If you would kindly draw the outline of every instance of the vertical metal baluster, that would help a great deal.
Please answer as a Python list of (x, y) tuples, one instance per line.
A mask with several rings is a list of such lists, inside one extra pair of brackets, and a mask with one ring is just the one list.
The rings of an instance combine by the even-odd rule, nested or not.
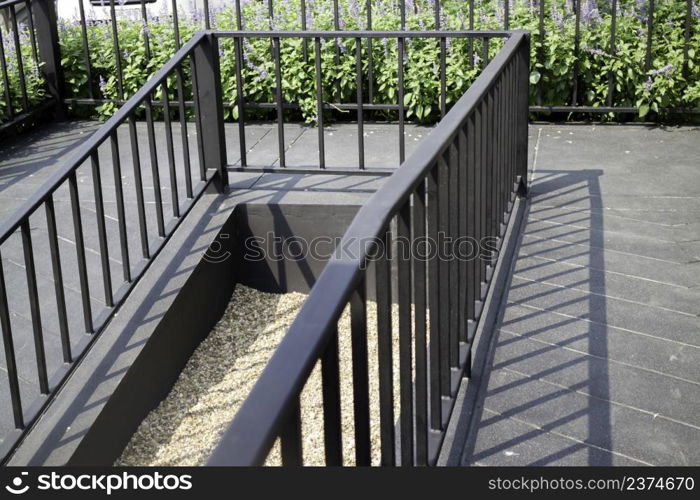
[[(478, 222), (478, 232), (480, 245), (478, 262), (480, 283), (486, 281), (485, 266), (485, 261), (483, 253), (483, 246), (488, 235), (487, 222), (487, 180), (486, 161), (487, 121), (485, 115), (485, 100), (483, 100), (476, 106), (475, 121), (475, 126), (478, 133), (477, 154), (478, 161), (477, 172), (479, 179), (477, 190), (478, 191), (477, 200), (479, 213)], [(479, 294), (480, 300), (483, 299), (480, 289)]]
[(132, 154), (132, 160), (134, 171), (134, 178), (136, 194), (141, 246), (143, 259), (150, 259), (150, 251), (149, 247), (147, 223), (145, 209), (141, 168), (138, 140), (138, 136), (135, 119), (132, 114), (128, 119), (130, 138), (130, 143)]
[(517, 57), (511, 60), (510, 69), (508, 100), (509, 145), (508, 185), (507, 183), (508, 200), (510, 204), (513, 199), (513, 191), (515, 188), (515, 166), (517, 159), (517, 144), (516, 137), (517, 116), (518, 112), (515, 106), (515, 102), (517, 95), (518, 61)]
[(120, 46), (119, 47), (118, 28), (116, 18), (115, 5), (114, 0), (109, 0), (110, 12), (110, 19), (112, 30), (113, 48), (117, 73), (117, 81), (118, 97), (123, 100), (125, 96), (123, 84), (123, 73)]
[(110, 140), (115, 191), (116, 203), (119, 231), (121, 254), (123, 274), (123, 278), (126, 283), (131, 282), (131, 274), (125, 211), (120, 158), (117, 132), (115, 131), (110, 134)]
[(323, 354), (321, 362), (324, 429), (325, 460), (327, 466), (342, 466), (342, 436), (339, 367), (338, 340), (337, 325)]
[[(430, 387), (430, 429), (437, 430), (442, 430), (442, 409), (440, 384), (441, 380), (440, 359), (441, 347), (441, 316), (439, 312), (440, 308), (440, 264), (442, 259), (438, 248), (437, 253), (428, 259), (428, 306), (430, 318), (429, 327), (430, 333), (429, 356), (430, 371), (429, 375)], [(440, 240), (439, 231), (438, 170), (434, 165), (430, 170), (427, 179), (427, 223), (428, 239), (438, 245)]]
[(319, 165), (321, 169), (325, 168), (325, 150), (323, 124), (323, 94), (322, 79), (321, 56), (321, 49), (320, 38), (316, 37), (314, 40), (315, 52), (315, 65), (316, 87), (317, 113), (318, 142), (319, 152)]
[(183, 167), (184, 173), (186, 194), (187, 198), (192, 199), (193, 197), (192, 181), (189, 141), (187, 127), (187, 115), (185, 103), (184, 77), (181, 65), (179, 63), (175, 70), (177, 82), (178, 104), (178, 112), (180, 125), (181, 139), (183, 150)]
[(96, 149), (90, 155), (95, 203), (97, 228), (100, 251), (100, 257), (102, 269), (103, 287), (105, 302), (108, 307), (114, 307), (112, 288), (108, 245), (105, 222), (101, 175), (98, 154)]
[[(610, 56), (614, 58), (616, 54), (616, 33), (617, 11), (617, 0), (612, 0), (611, 11), (610, 43), (610, 48), (609, 50)], [(615, 76), (612, 67), (608, 75), (608, 79), (607, 106), (611, 107), (612, 106), (615, 87)]]
[(516, 82), (517, 110), (515, 114), (516, 126), (516, 161), (515, 170), (516, 176), (520, 178), (520, 183), (518, 187), (518, 196), (527, 196), (528, 184), (528, 126), (529, 84), (528, 79), (530, 63), (530, 39), (528, 35), (522, 38), (518, 52), (515, 57), (516, 63), (518, 67), (518, 79)]
[[(306, 11), (306, 4), (305, 0), (300, 0), (301, 20), (301, 31), (307, 31), (308, 27), (307, 28)], [(302, 53), (304, 62), (307, 63), (308, 61), (308, 38), (304, 37), (302, 40)]]
[[(500, 237), (500, 225), (502, 217), (500, 193), (501, 175), (501, 168), (503, 157), (502, 114), (502, 105), (501, 101), (502, 91), (502, 79), (499, 77), (493, 90), (494, 114), (493, 128), (494, 132), (494, 182), (493, 186), (494, 192), (494, 233), (497, 238)], [(494, 260), (492, 260), (492, 267), (494, 264)]]
[(649, 8), (647, 20), (647, 38), (646, 43), (645, 66), (645, 71), (647, 72), (651, 69), (652, 57), (652, 49), (653, 35), (654, 25), (653, 21), (655, 9), (655, 0), (649, 0)]
[(179, 27), (179, 20), (177, 6), (177, 0), (171, 0), (171, 8), (173, 24), (174, 36), (175, 46), (176, 52), (181, 47), (181, 41)]
[(503, 24), (504, 30), (509, 30), (510, 12), (510, 0), (504, 0), (503, 3), (504, 7)]
[[(544, 20), (545, 2), (544, 0), (540, 0), (539, 3), (539, 46), (537, 50), (537, 58), (540, 72), (544, 71), (544, 55), (545, 33), (545, 24)], [(543, 99), (543, 78), (540, 77), (539, 81), (537, 83), (537, 104), (541, 106)]]
[(440, 41), (440, 109), (441, 117), (444, 117), (446, 113), (446, 38), (441, 36)]
[(240, 156), (240, 162), (241, 166), (247, 166), (246, 140), (245, 137), (245, 105), (243, 89), (243, 80), (242, 71), (243, 67), (242, 46), (241, 39), (235, 36), (234, 41), (236, 56), (236, 83), (238, 115), (239, 146)]
[(354, 419), (355, 435), (355, 453), (357, 466), (371, 466), (370, 406), (369, 397), (369, 382), (368, 377), (369, 371), (368, 358), (366, 312), (365, 283), (363, 278), (357, 286), (350, 299), (352, 355)]
[[(498, 237), (499, 230), (498, 225), (498, 159), (499, 155), (498, 146), (498, 111), (495, 87), (489, 93), (489, 134), (491, 138), (489, 142), (489, 165), (491, 185), (490, 195), (491, 199), (491, 235), (494, 239)], [(493, 265), (493, 254), (488, 264)]]
[(284, 120), (282, 89), (281, 63), (280, 58), (280, 39), (277, 37), (273, 37), (273, 49), (274, 57), (276, 86), (275, 91), (278, 131), (278, 139), (279, 159), (280, 167), (285, 168), (286, 164), (285, 159)]
[(45, 208), (47, 223), (48, 240), (52, 266), (52, 274), (56, 299), (59, 330), (61, 340), (63, 359), (65, 363), (72, 363), (72, 357), (67, 316), (62, 270), (58, 240), (55, 211), (53, 199), (53, 195), (49, 195), (45, 202)]
[(7, 62), (4, 49), (4, 40), (2, 34), (2, 29), (0, 29), (0, 68), (2, 69), (3, 85), (4, 99), (5, 103), (6, 111), (9, 117), (12, 117), (14, 114), (11, 99), (9, 77), (7, 66)]
[[(423, 255), (413, 255), (413, 286), (415, 310), (415, 403), (416, 451), (415, 464), (419, 466), (427, 465), (428, 455), (427, 441), (428, 437), (427, 365), (426, 354), (427, 350), (426, 331), (427, 316), (426, 311), (426, 262)], [(411, 218), (412, 222), (412, 244), (411, 249), (416, 248), (422, 242), (426, 244), (426, 197), (425, 180), (419, 183), (414, 192)]]
[(0, 326), (2, 329), (2, 335), (9, 389), (14, 421), (14, 425), (16, 429), (24, 429), (24, 422), (21, 398), (12, 332), (11, 324), (7, 299), (7, 292), (5, 284), (4, 271), (2, 262), (2, 258), (0, 255)]
[(142, 30), (146, 61), (150, 61), (151, 56), (148, 21), (146, 8), (145, 4), (145, 0), (140, 0), (141, 6)]
[[(333, 0), (333, 9), (334, 31), (340, 31), (340, 24), (339, 5), (338, 0)], [(342, 103), (342, 94), (340, 85), (340, 81), (337, 77), (335, 80), (335, 95), (334, 97), (338, 103)], [(340, 67), (340, 49), (338, 43), (338, 39), (334, 39), (335, 53), (335, 68)]]
[(413, 378), (411, 300), (412, 291), (411, 276), (411, 251), (410, 238), (411, 220), (410, 199), (406, 199), (397, 216), (397, 259), (398, 263), (397, 284), (399, 332), (400, 393), (400, 405), (401, 409), (400, 418), (401, 466), (413, 466)]
[(692, 9), (693, 5), (693, 0), (686, 0), (686, 15), (685, 19), (684, 40), (683, 63), (683, 70), (682, 74), (686, 79), (688, 75), (689, 55), (689, 49), (691, 30)]
[(273, 0), (269, 0), (267, 1), (268, 9), (268, 18), (269, 28), (270, 30), (274, 30), (274, 13)]
[[(178, 102), (178, 112), (180, 124), (181, 137), (181, 141), (183, 149), (183, 163), (185, 182), (186, 195), (188, 199), (193, 199), (191, 172), (190, 149), (187, 128), (187, 116), (185, 102), (185, 95), (184, 72), (183, 74), (181, 63), (178, 63), (175, 70), (177, 82)], [(179, 28), (179, 21), (177, 9), (177, 0), (172, 0), (172, 12), (175, 46), (177, 51), (181, 46), (181, 40)]]
[[(374, 82), (373, 59), (373, 38), (367, 38), (368, 50), (368, 102), (372, 105), (374, 102)], [(367, 30), (372, 31), (372, 0), (367, 0), (366, 6), (367, 22)]]
[(148, 141), (150, 156), (150, 163), (152, 176), (158, 233), (160, 237), (165, 237), (165, 231), (160, 180), (157, 152), (157, 143), (155, 139), (155, 134), (153, 114), (153, 110), (150, 92), (144, 101)]
[(42, 394), (49, 394), (49, 388), (41, 317), (40, 306), (39, 302), (33, 251), (30, 230), (29, 220), (27, 219), (20, 225), (23, 245), (24, 259), (28, 291), (36, 361), (37, 365), (37, 371), (40, 390)]
[(92, 69), (88, 39), (86, 21), (83, 2), (85, 0), (78, 0), (79, 14), (79, 18), (81, 29), (81, 40), (83, 51), (83, 55), (85, 62), (85, 66), (88, 88), (88, 94), (91, 99), (95, 98), (94, 88), (94, 84), (92, 76)]
[(170, 115), (170, 108), (167, 78), (162, 81), (163, 105), (163, 115), (166, 143), (166, 147), (169, 170), (171, 194), (172, 212), (175, 219), (180, 217), (177, 177), (174, 156), (174, 147), (172, 133), (172, 127)]
[(208, 0), (203, 0), (204, 20), (204, 28), (208, 31), (211, 27), (211, 21), (210, 17), (209, 4)]
[(243, 29), (242, 12), (241, 4), (241, 0), (236, 0), (235, 3), (236, 28), (239, 31)]
[(448, 212), (448, 232), (452, 243), (449, 264), (449, 297), (448, 301), (449, 307), (449, 368), (459, 367), (459, 333), (460, 329), (459, 320), (460, 315), (459, 292), (460, 281), (459, 270), (459, 261), (455, 247), (455, 243), (459, 235), (459, 168), (458, 147), (453, 141), (446, 152), (446, 159), (448, 166), (448, 191), (449, 195)]
[[(450, 317), (449, 297), (450, 291), (449, 287), (450, 281), (450, 256), (449, 252), (439, 257), (439, 300), (438, 309), (440, 329), (438, 333), (440, 337), (440, 380), (441, 396), (450, 396), (450, 330), (451, 326)], [(438, 241), (448, 241), (449, 235), (449, 208), (450, 204), (449, 189), (449, 167), (444, 155), (439, 155), (438, 160), (438, 193), (437, 198), (439, 214), (439, 230)]]
[(579, 66), (580, 49), (580, 28), (581, 0), (573, 0), (575, 9), (575, 27), (574, 50), (573, 75), (572, 88), (572, 106), (576, 106), (578, 102), (579, 71), (580, 65)]
[(303, 456), (300, 405), (298, 396), (293, 404), (289, 414), (285, 420), (280, 434), (282, 466), (299, 466), (303, 465)]
[(357, 112), (358, 134), (358, 146), (359, 168), (364, 171), (365, 168), (364, 139), (363, 106), (362, 81), (362, 64), (361, 55), (362, 49), (361, 42), (362, 38), (358, 37), (355, 39), (356, 45), (356, 76), (357, 98)]
[(405, 142), (404, 119), (405, 112), (404, 103), (404, 40), (401, 36), (397, 38), (398, 50), (398, 95), (399, 141), (399, 147), (400, 165), (405, 161)]
[(87, 269), (85, 254), (85, 249), (81, 215), (80, 210), (77, 180), (75, 170), (68, 176), (68, 180), (73, 223), (78, 271), (81, 293), (85, 331), (88, 333), (93, 333), (94, 329), (92, 317)]
[[(468, 242), (467, 238), (468, 216), (468, 188), (470, 181), (467, 170), (467, 138), (464, 128), (460, 127), (457, 135), (458, 153), (458, 174), (459, 180), (457, 188), (458, 194), (458, 222), (459, 228), (457, 236), (460, 242)], [(469, 277), (468, 273), (467, 256), (462, 254), (461, 247), (464, 243), (455, 248), (458, 265), (459, 287), (459, 298), (458, 302), (459, 312), (459, 342), (467, 342), (467, 323), (468, 319), (467, 312), (467, 304), (469, 299), (468, 286), (468, 281)]]
[(35, 34), (35, 30), (33, 17), (33, 13), (30, 0), (25, 0), (25, 5), (26, 15), (30, 39), (33, 61), (35, 68), (38, 69), (39, 67), (39, 59)]
[(27, 91), (25, 70), (21, 50), (21, 45), (19, 37), (19, 30), (14, 3), (9, 8), (11, 24), (11, 27), (15, 49), (15, 54), (17, 61), (18, 72), (17, 72), (19, 80), (22, 99), (22, 107), (25, 112), (29, 111), (29, 104)]
[(377, 313), (379, 386), (381, 460), (381, 465), (390, 466), (395, 464), (394, 404), (393, 371), (392, 326), (390, 266), (388, 255), (390, 251), (391, 239), (391, 232), (387, 231), (381, 237), (382, 248), (379, 257), (375, 262)]
[(400, 18), (400, 29), (402, 30), (406, 30), (406, 7), (405, 0), (399, 0)]
[[(474, 66), (474, 54), (473, 37), (470, 36), (468, 40), (468, 54), (469, 66), (472, 67)], [(474, 0), (469, 0), (469, 30), (474, 30)]]
[(488, 65), (489, 61), (489, 38), (483, 38), (482, 49), (482, 57), (483, 65), (482, 67), (484, 68)]
[(494, 236), (493, 227), (493, 216), (492, 184), (493, 180), (492, 155), (492, 148), (491, 146), (493, 137), (492, 128), (492, 113), (493, 109), (490, 91), (484, 95), (483, 101), (484, 105), (483, 123), (485, 143), (484, 146), (484, 164), (485, 186), (485, 205), (486, 209), (485, 216), (485, 236), (490, 239)]
[[(475, 256), (478, 249), (477, 244), (478, 240), (477, 226), (478, 212), (477, 195), (478, 191), (476, 145), (475, 114), (473, 111), (468, 117), (466, 126), (467, 134), (467, 168), (468, 188), (467, 195), (468, 203), (467, 234), (471, 247), (467, 269), (468, 286), (467, 291), (467, 320), (475, 320), (475, 301), (480, 299), (478, 273)], [(471, 343), (471, 338), (466, 339)]]
[(204, 154), (203, 142), (202, 138), (203, 136), (201, 118), (201, 105), (199, 97), (199, 90), (197, 82), (197, 63), (196, 65), (194, 54), (191, 54), (190, 59), (193, 93), (193, 97), (195, 109), (195, 125), (197, 137), (198, 161), (199, 161), (200, 179), (202, 181), (206, 181), (206, 170)]

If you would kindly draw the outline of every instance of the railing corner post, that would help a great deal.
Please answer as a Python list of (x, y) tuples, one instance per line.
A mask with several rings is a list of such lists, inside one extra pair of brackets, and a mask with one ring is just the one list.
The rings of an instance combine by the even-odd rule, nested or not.
[(34, 0), (31, 4), (39, 55), (42, 64), (40, 69), (47, 83), (49, 93), (56, 102), (56, 115), (58, 119), (64, 119), (66, 115), (63, 101), (65, 97), (65, 83), (61, 60), (57, 23), (56, 0)]
[(530, 43), (530, 32), (524, 31), (522, 33), (523, 37), (517, 59), (518, 68), (517, 69), (518, 80), (517, 85), (517, 124), (516, 175), (520, 178), (519, 182), (518, 191), (519, 196), (523, 197), (527, 196), (528, 188), (527, 182), (528, 174), (528, 130), (529, 108), (529, 85)]
[(197, 139), (201, 141), (204, 160), (204, 170), (215, 170), (214, 187), (219, 194), (225, 192), (228, 186), (228, 179), (223, 110), (218, 41), (214, 35), (210, 33), (205, 35), (193, 50), (197, 94), (196, 98), (198, 103), (197, 110), (198, 114), (197, 119), (201, 126), (201, 136)]

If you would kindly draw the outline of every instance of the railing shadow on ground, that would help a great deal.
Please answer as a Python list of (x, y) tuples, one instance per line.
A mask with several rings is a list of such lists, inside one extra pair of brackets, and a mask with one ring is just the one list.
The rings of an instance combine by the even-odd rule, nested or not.
[[(608, 351), (604, 249), (606, 244), (603, 238), (604, 221), (599, 185), (600, 170), (585, 170), (575, 171), (538, 169), (531, 189), (532, 201), (526, 217), (541, 203), (550, 208), (562, 208), (572, 205), (571, 196), (582, 195), (574, 202), (589, 201), (588, 208), (571, 208), (571, 213), (580, 213), (590, 228), (575, 242), (562, 242), (557, 247), (563, 249), (586, 244), (589, 249), (575, 256), (588, 258), (588, 265), (548, 274), (541, 281), (584, 269), (590, 275), (570, 285), (589, 290), (586, 296), (576, 300), (556, 297), (559, 292), (565, 292), (567, 288), (556, 288), (546, 291), (537, 290), (538, 281), (513, 283), (518, 260), (536, 257), (540, 252), (530, 252), (525, 238), (536, 233), (525, 228), (518, 241), (518, 257), (514, 260), (505, 294), (513, 292), (525, 298), (517, 300), (504, 299), (498, 323), (486, 353), (485, 368), (478, 387), (467, 399), (471, 398), (474, 411), (461, 455), (463, 464), (476, 464), (504, 453), (544, 434), (581, 419), (586, 419), (587, 438), (581, 442), (572, 444), (524, 465), (548, 465), (585, 450), (588, 465), (604, 466), (612, 464), (611, 410), (609, 399)], [(558, 413), (544, 413), (547, 424), (538, 428), (531, 426), (517, 436), (494, 445), (484, 444), (475, 452), (475, 446), (480, 431), (509, 419), (528, 421), (518, 416), (539, 407), (543, 413), (549, 410), (543, 406), (554, 403), (572, 391), (582, 391), (589, 394), (587, 408), (567, 408), (562, 401)], [(550, 365), (543, 360), (542, 369), (533, 374), (515, 374), (516, 380), (494, 388), (490, 386), (492, 372), (525, 361), (532, 361), (551, 352), (581, 341), (587, 342), (586, 352), (566, 362)], [(585, 374), (573, 384), (564, 383), (560, 389), (541, 396), (533, 385), (541, 376), (552, 375), (586, 363)], [(527, 339), (535, 339), (557, 329), (564, 331), (575, 322), (585, 325), (585, 332), (573, 328), (570, 334), (554, 340), (550, 339), (542, 349), (530, 350), (517, 345)], [(557, 322), (546, 321), (542, 327), (521, 331), (516, 324), (526, 321), (533, 323), (543, 315), (571, 306), (579, 307), (579, 314), (562, 314)], [(526, 304), (533, 297), (547, 297), (552, 305), (541, 309), (529, 306), (530, 314), (504, 319), (507, 307)], [(504, 411), (492, 412), (485, 419), (484, 410), (489, 398), (497, 395), (508, 398), (508, 391), (518, 392), (521, 396), (509, 398), (515, 403)], [(520, 273), (538, 267), (542, 271), (559, 261), (547, 259), (536, 265), (520, 269)], [(512, 355), (498, 355), (499, 349), (507, 350)], [(593, 269), (600, 279), (593, 279)]]

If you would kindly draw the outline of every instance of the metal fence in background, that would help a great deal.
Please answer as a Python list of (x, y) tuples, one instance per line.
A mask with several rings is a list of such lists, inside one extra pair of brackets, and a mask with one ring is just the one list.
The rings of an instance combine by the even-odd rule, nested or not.
[[(476, 81), (389, 180), (362, 206), (337, 247), (346, 249), (329, 261), (294, 321), (209, 460), (208, 465), (258, 465), (264, 463), (276, 439), (280, 437), (282, 465), (304, 464), (300, 394), (317, 363), (321, 364), (325, 465), (344, 465), (343, 442), (348, 442), (341, 405), (341, 393), (352, 394), (353, 456), (348, 461), (357, 465), (370, 465), (373, 445), (379, 448), (381, 465), (435, 465), (456, 396), (459, 380), (470, 371), (472, 344), (492, 267), (494, 258), (422, 258), (412, 252), (393, 250), (394, 242), (438, 241), (441, 233), (453, 241), (468, 238), (472, 241), (499, 240), (517, 192), (526, 191), (527, 149), (529, 34), (515, 31)], [(352, 387), (340, 387), (338, 323), (347, 306), (351, 313)], [(378, 359), (370, 359), (368, 353), (368, 294), (376, 297)], [(379, 444), (371, 440), (371, 407), (378, 407)], [(399, 352), (399, 387), (394, 390), (394, 353)], [(379, 401), (370, 401), (370, 380), (377, 378)], [(398, 309), (398, 325), (392, 324), (392, 301)], [(366, 289), (372, 280), (377, 291)], [(398, 326), (398, 339), (392, 335)]]
[[(0, 3), (0, 12), (6, 20), (6, 28), (0, 31), (0, 66), (2, 70), (2, 109), (0, 113), (0, 135), (49, 107), (62, 114), (64, 104), (94, 107), (110, 103), (122, 105), (129, 96), (124, 89), (124, 71), (125, 63), (119, 35), (120, 8), (138, 9), (140, 18), (134, 20), (143, 26), (143, 42), (146, 58), (150, 58), (152, 41), (148, 35), (149, 25), (156, 20), (148, 12), (149, 0), (96, 0), (78, 0), (78, 19), (86, 84), (82, 95), (68, 95), (62, 69), (54, 0), (7, 0)], [(593, 114), (606, 113), (639, 113), (635, 105), (623, 106), (615, 102), (617, 77), (611, 68), (608, 75), (608, 88), (604, 106), (585, 105), (580, 62), (584, 48), (581, 44), (584, 0), (571, 0), (571, 9), (575, 26), (573, 49), (574, 64), (570, 75), (569, 96), (564, 104), (547, 102), (543, 95), (544, 79), (539, 79), (530, 111), (539, 113), (576, 112)], [(96, 23), (108, 25), (111, 32), (114, 73), (117, 83), (117, 96), (101, 96), (96, 70), (92, 61), (95, 49), (91, 44), (90, 27)], [(184, 41), (181, 33), (182, 17), (186, 15), (190, 24), (194, 14), (202, 29), (208, 29), (216, 24), (216, 10), (211, 8), (209, 0), (202, 0), (202, 10), (195, 13), (179, 12), (177, 0), (164, 0), (169, 6), (169, 11), (163, 14), (171, 20), (176, 51)], [(537, 20), (536, 48), (533, 59), (540, 67), (546, 65), (544, 46), (547, 39), (545, 19), (551, 15), (551, 2), (534, 0), (531, 11)], [(649, 72), (652, 68), (652, 55), (655, 44), (666, 42), (654, 38), (657, 0), (646, 0), (648, 11), (642, 25), (646, 29), (644, 71)], [(694, 0), (680, 0), (685, 6), (682, 73), (688, 75), (692, 51), (691, 42), (694, 28)], [(612, 58), (618, 53), (617, 21), (621, 13), (620, 0), (609, 0), (601, 9), (610, 20), (609, 46), (604, 48)], [(363, 7), (358, 13), (367, 31), (374, 29), (378, 7), (370, 0), (357, 2)], [(468, 0), (463, 5), (464, 21), (460, 30), (474, 30), (478, 2)], [(243, 0), (233, 0), (225, 5), (232, 5), (235, 29), (251, 31), (243, 15)], [(433, 12), (433, 25), (421, 29), (445, 30), (440, 0), (426, 4)], [(503, 1), (499, 17), (503, 30), (513, 28), (513, 7), (510, 1)], [(417, 8), (413, 2), (397, 0), (395, 7), (399, 12), (401, 29), (407, 28), (407, 12)], [(264, 29), (273, 29), (279, 0), (253, 0), (267, 6), (268, 26)], [(306, 0), (300, 0), (300, 14), (297, 30), (313, 30), (306, 19), (310, 8)], [(338, 0), (332, 0), (333, 31), (341, 31), (344, 21)], [(104, 19), (94, 20), (86, 17), (87, 5), (102, 5), (107, 14)], [(671, 113), (698, 113), (697, 109), (675, 107), (662, 110)], [(245, 107), (263, 109), (270, 103), (246, 102)], [(311, 38), (304, 38), (304, 56), (308, 57)], [(369, 76), (371, 81), (373, 61), (369, 58)], [(29, 86), (42, 87), (37, 91), (28, 92)], [(477, 54), (478, 50), (470, 45), (469, 52)], [(368, 40), (370, 53), (374, 41)], [(224, 103), (224, 107), (232, 107), (233, 103)], [(24, 21), (18, 21), (19, 13)]]
[[(7, 131), (16, 126), (33, 119), (39, 114), (64, 98), (64, 84), (59, 54), (56, 13), (53, 0), (8, 0), (0, 2), (0, 24), (0, 69), (2, 81), (2, 91), (0, 111), (0, 137)], [(18, 21), (20, 14), (23, 22)]]
[[(571, 0), (575, 28), (573, 50), (574, 62), (570, 86), (570, 96), (566, 105), (554, 105), (543, 100), (543, 79), (538, 80), (536, 98), (530, 112), (635, 113), (639, 111), (636, 107), (614, 105), (616, 77), (613, 70), (609, 70), (606, 106), (582, 106), (582, 96), (580, 59), (582, 55), (581, 37), (582, 11), (583, 0)], [(547, 1), (534, 1), (532, 11), (538, 22), (538, 47), (535, 54), (535, 60), (541, 67), (545, 65), (544, 45), (546, 41), (545, 17), (551, 15)], [(652, 51), (655, 43), (665, 43), (653, 37), (655, 22), (654, 16), (656, 0), (646, 0), (648, 4), (647, 16), (643, 23), (646, 29), (644, 72), (652, 70)], [(684, 25), (683, 60), (682, 74), (688, 75), (690, 46), (693, 21), (693, 0), (679, 0), (686, 5)], [(619, 0), (610, 0), (604, 9), (604, 14), (610, 17), (610, 41), (606, 51), (612, 58), (617, 55), (617, 21), (620, 11)], [(104, 0), (110, 9), (109, 20), (113, 28), (114, 54), (121, 54), (117, 32), (118, 0)], [(86, 28), (86, 21), (81, 1), (80, 18), (83, 46), (87, 70), (90, 76), (90, 50)], [(202, 28), (209, 29), (215, 22), (216, 10), (210, 9), (208, 0), (203, 0), (203, 10), (198, 14)], [(371, 0), (361, 1), (357, 4), (364, 4), (364, 12), (358, 12), (358, 16), (364, 16), (363, 23), (368, 31), (373, 29), (373, 12), (376, 17), (376, 8)], [(475, 26), (475, 0), (468, 0), (464, 5), (464, 25), (460, 30), (473, 30)], [(440, 0), (428, 3), (434, 14), (433, 26), (427, 26), (423, 29), (442, 30), (446, 28), (442, 18)], [(95, 82), (89, 77), (89, 95), (69, 101), (73, 103), (98, 105), (106, 102), (96, 98)], [(404, 0), (398, 0), (395, 5), (400, 14), (400, 29), (406, 29), (407, 13), (410, 9), (416, 9), (415, 4)], [(500, 21), (504, 31), (513, 28), (512, 22), (511, 1), (503, 1)], [(233, 0), (236, 30), (250, 30), (242, 14), (242, 0)], [(338, 0), (332, 0), (333, 31), (342, 31), (342, 18)], [(180, 43), (180, 17), (175, 0), (170, 7), (177, 45)], [(299, 30), (304, 31), (314, 28), (308, 26), (307, 16), (308, 8), (306, 0), (300, 0)], [(275, 28), (274, 24), (277, 0), (257, 0), (267, 4), (269, 30)], [(149, 21), (145, 1), (139, 0), (141, 7), (141, 21), (147, 28)], [(698, 111), (686, 108), (668, 108), (666, 112), (692, 113)], [(118, 80), (123, 80), (120, 56), (115, 59)], [(149, 41), (144, 29), (144, 42), (148, 50)], [(305, 41), (303, 53), (307, 54), (309, 42)]]

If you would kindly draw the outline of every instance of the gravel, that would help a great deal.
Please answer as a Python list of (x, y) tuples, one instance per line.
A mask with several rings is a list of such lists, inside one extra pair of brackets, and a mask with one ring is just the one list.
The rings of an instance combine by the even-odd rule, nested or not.
[[(122, 466), (203, 466), (297, 314), (307, 295), (299, 293), (271, 294), (238, 285), (221, 319), (194, 352), (169, 394), (142, 422), (115, 465)], [(324, 465), (323, 413), (320, 368), (318, 363), (301, 394), (301, 408), (304, 463), (308, 465)], [(344, 465), (354, 465), (354, 440), (351, 343), (349, 311), (347, 307), (338, 324)], [(379, 463), (379, 428), (377, 360), (376, 302), (367, 301), (367, 337), (370, 368), (370, 423), (373, 465)], [(395, 305), (392, 311), (395, 416), (398, 416), (398, 311)], [(281, 461), (277, 442), (266, 461), (266, 465), (279, 465)]]

